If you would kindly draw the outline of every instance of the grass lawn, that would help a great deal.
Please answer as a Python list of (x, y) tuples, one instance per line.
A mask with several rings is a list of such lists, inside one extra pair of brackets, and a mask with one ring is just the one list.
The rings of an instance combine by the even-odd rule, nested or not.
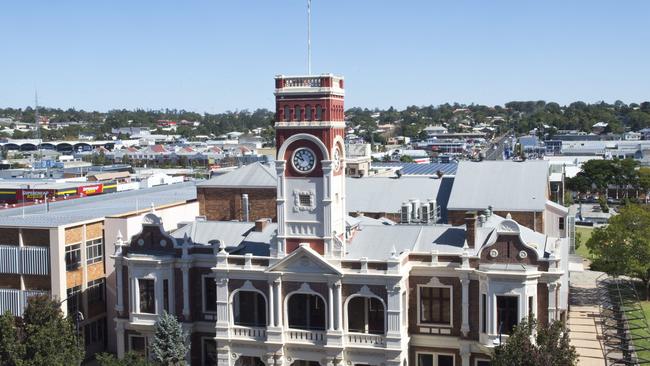
[(586, 245), (587, 240), (589, 239), (594, 229), (591, 227), (576, 226), (576, 234), (580, 233), (580, 246), (576, 249), (576, 253), (584, 258), (592, 258), (591, 254), (588, 249)]
[[(635, 344), (636, 347), (644, 347), (650, 350), (650, 331), (647, 329), (638, 329), (632, 331), (635, 337), (645, 337), (646, 339), (636, 341)], [(641, 305), (645, 314), (646, 318), (650, 321), (650, 301), (641, 301)], [(650, 360), (650, 351), (638, 351), (638, 357), (648, 360)], [(639, 296), (643, 296), (640, 293)]]

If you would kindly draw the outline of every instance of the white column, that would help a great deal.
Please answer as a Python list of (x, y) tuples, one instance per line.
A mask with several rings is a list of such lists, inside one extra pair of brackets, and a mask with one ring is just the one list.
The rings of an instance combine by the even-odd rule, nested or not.
[(466, 273), (462, 279), (461, 277), (462, 293), (462, 317), (461, 332), (465, 338), (468, 334), (470, 329), (469, 322), (469, 285), (470, 281)]
[(125, 337), (124, 324), (120, 321), (118, 321), (116, 325), (116, 329), (117, 341), (116, 347), (117, 355), (118, 359), (122, 359), (124, 357), (125, 353)]
[(120, 257), (116, 256), (114, 259), (115, 261), (116, 283), (116, 296), (117, 298), (116, 302), (115, 309), (119, 314), (124, 310), (123, 289), (123, 267), (121, 255)]
[(333, 284), (328, 284), (328, 328), (329, 330), (333, 330), (335, 329), (334, 322), (335, 322), (334, 317), (334, 301), (333, 297), (334, 295)]
[(275, 326), (275, 302), (274, 289), (273, 282), (269, 280), (268, 295), (269, 293), (268, 300), (268, 321), (267, 323), (269, 327), (271, 327)]
[(549, 323), (554, 320), (556, 320), (556, 310), (557, 305), (556, 296), (556, 290), (558, 286), (558, 282), (552, 282), (547, 284), (548, 288), (548, 319)]
[(276, 314), (275, 315), (276, 326), (283, 327), (283, 311), (281, 295), (281, 288), (282, 284), (280, 279), (276, 279), (274, 282), (274, 286), (275, 294), (274, 298), (275, 304), (274, 306)]
[(334, 282), (335, 292), (335, 303), (334, 307), (336, 311), (334, 315), (335, 321), (336, 323), (335, 330), (339, 330), (339, 331), (343, 329), (342, 304), (342, 285), (340, 281)]
[(190, 293), (189, 284), (189, 264), (184, 264), (181, 268), (182, 272), (183, 288), (183, 305), (182, 314), (185, 320), (188, 321), (190, 316), (189, 297), (189, 291)]
[[(215, 278), (216, 292), (217, 297), (216, 304), (217, 313), (216, 332), (216, 337), (224, 338), (228, 336), (230, 326), (229, 313), (229, 301), (228, 278), (222, 277)], [(218, 276), (222, 274), (217, 274)]]

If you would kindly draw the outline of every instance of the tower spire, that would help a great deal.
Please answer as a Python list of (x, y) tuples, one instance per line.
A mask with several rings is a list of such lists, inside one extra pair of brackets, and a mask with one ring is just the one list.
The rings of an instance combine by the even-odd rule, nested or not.
[(308, 75), (311, 75), (311, 0), (307, 0), (307, 4), (308, 26), (308, 40), (307, 44), (308, 48), (307, 52), (308, 54), (307, 60), (308, 64)]

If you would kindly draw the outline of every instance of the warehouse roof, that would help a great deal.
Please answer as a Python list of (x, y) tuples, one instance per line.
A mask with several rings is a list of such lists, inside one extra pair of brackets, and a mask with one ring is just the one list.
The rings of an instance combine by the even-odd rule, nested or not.
[(540, 160), (522, 162), (502, 161), (461, 162), (458, 167), (447, 208), (449, 210), (471, 210), (484, 209), (491, 205), (494, 211), (543, 211), (547, 200), (547, 192), (549, 165), (547, 161)]
[(159, 186), (147, 189), (105, 194), (49, 203), (49, 212), (45, 204), (24, 207), (24, 218), (22, 208), (16, 208), (0, 210), (0, 226), (23, 227), (41, 227), (45, 228), (54, 227), (95, 219), (101, 219), (107, 216), (119, 215), (150, 207), (152, 204), (156, 207), (178, 203), (196, 199), (196, 188), (193, 182)]

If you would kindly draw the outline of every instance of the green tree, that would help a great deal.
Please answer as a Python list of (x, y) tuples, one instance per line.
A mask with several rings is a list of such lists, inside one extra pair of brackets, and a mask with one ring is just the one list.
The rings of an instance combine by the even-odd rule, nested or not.
[(491, 362), (492, 366), (546, 366), (550, 365), (567, 366), (577, 365), (578, 356), (574, 347), (570, 344), (568, 331), (562, 322), (556, 320), (547, 326), (541, 326), (533, 319), (528, 319), (523, 321), (514, 328), (513, 333), (509, 336), (504, 344), (495, 347)]
[(650, 208), (637, 205), (631, 204), (622, 207), (619, 214), (610, 218), (608, 226), (595, 229), (586, 244), (590, 251), (594, 256), (591, 268), (603, 271), (613, 276), (625, 275), (638, 278), (643, 282), (646, 288), (646, 300), (650, 289)]
[(76, 331), (71, 318), (64, 318), (58, 302), (51, 299), (47, 295), (31, 296), (23, 314), (23, 341), (25, 348), (24, 366), (39, 366), (43, 365), (62, 366), (79, 365), (83, 359), (84, 353), (83, 343)]
[(400, 158), (400, 162), (411, 163), (413, 163), (415, 161), (411, 156), (407, 155), (402, 155)]
[(98, 354), (96, 358), (100, 366), (148, 366), (149, 364), (140, 354), (133, 352), (129, 352), (125, 354), (123, 359), (117, 359), (114, 355), (107, 353), (102, 353)]
[(638, 171), (638, 181), (637, 179), (639, 189), (641, 189), (644, 193), (647, 203), (648, 197), (650, 194), (650, 168), (648, 167), (641, 167)]
[(0, 366), (19, 366), (23, 365), (24, 351), (25, 353), (24, 346), (21, 344), (19, 336), (19, 330), (16, 325), (15, 318), (8, 310), (7, 312), (0, 316)]
[(189, 350), (187, 342), (187, 336), (183, 331), (180, 324), (177, 320), (175, 316), (171, 315), (164, 311), (155, 325), (155, 334), (154, 339), (151, 345), (151, 349), (154, 360), (166, 366), (173, 366), (180, 365), (184, 363), (185, 356)]

